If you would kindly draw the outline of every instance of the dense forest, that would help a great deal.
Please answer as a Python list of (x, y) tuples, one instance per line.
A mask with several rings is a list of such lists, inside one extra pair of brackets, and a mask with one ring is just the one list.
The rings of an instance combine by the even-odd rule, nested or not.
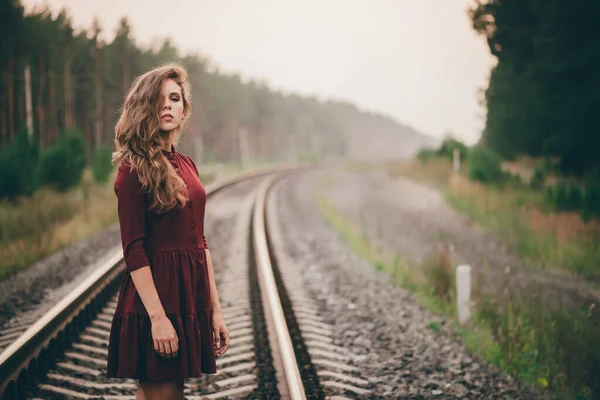
[(487, 121), (480, 143), (508, 158), (521, 154), (559, 158), (562, 172), (580, 174), (600, 166), (598, 151), (600, 147), (600, 130), (596, 120), (600, 107), (600, 32), (600, 2), (588, 0), (558, 1), (535, 0), (477, 0), (474, 6), (469, 10), (474, 29), (486, 38), (491, 52), (497, 59), (497, 64), (491, 72), (489, 85), (486, 91)]
[[(256, 160), (288, 160), (293, 157), (308, 155), (346, 156), (361, 150), (353, 138), (362, 137), (376, 138), (378, 134), (388, 137), (408, 138), (408, 141), (396, 140), (394, 151), (401, 153), (409, 148), (412, 152), (424, 139), (417, 132), (382, 115), (364, 112), (353, 105), (342, 101), (327, 101), (274, 91), (266, 83), (254, 80), (244, 81), (237, 75), (222, 73), (202, 54), (182, 55), (170, 39), (157, 39), (153, 45), (146, 49), (136, 44), (127, 18), (121, 19), (113, 40), (108, 43), (101, 41), (103, 29), (97, 21), (88, 29), (79, 31), (74, 29), (67, 9), (57, 13), (44, 8), (27, 13), (18, 0), (0, 0), (0, 145), (5, 145), (30, 126), (31, 133), (42, 150), (53, 143), (62, 132), (76, 130), (84, 134), (88, 159), (101, 146), (111, 146), (114, 128), (125, 93), (136, 76), (162, 63), (176, 61), (184, 65), (189, 71), (193, 97), (193, 112), (182, 145), (202, 161), (234, 161), (240, 158), (240, 131), (247, 133), (249, 153)], [(27, 118), (29, 105), (31, 118)], [(368, 148), (368, 141), (361, 145)]]

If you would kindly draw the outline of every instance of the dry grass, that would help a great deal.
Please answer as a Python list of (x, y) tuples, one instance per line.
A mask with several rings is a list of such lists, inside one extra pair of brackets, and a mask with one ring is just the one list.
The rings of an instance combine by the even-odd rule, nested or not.
[(391, 176), (404, 176), (433, 186), (445, 192), (450, 203), (459, 211), (476, 223), (492, 229), (502, 234), (508, 245), (520, 253), (525, 261), (532, 266), (569, 270), (588, 276), (598, 276), (597, 267), (600, 263), (600, 250), (597, 245), (600, 234), (600, 223), (596, 221), (585, 222), (575, 213), (550, 211), (545, 203), (543, 193), (524, 187), (506, 185), (502, 189), (469, 180), (465, 175), (452, 173), (450, 160), (439, 158), (424, 164), (418, 161), (388, 164), (387, 169)]
[(428, 283), (435, 296), (445, 302), (451, 302), (455, 297), (455, 293), (456, 279), (448, 249), (439, 249), (433, 256), (425, 260), (421, 269), (427, 277)]
[(393, 177), (398, 176), (402, 176), (431, 185), (437, 188), (444, 188), (452, 175), (451, 163), (446, 159), (436, 158), (426, 163), (422, 163), (417, 160), (390, 162), (385, 163), (385, 168), (389, 175)]
[(117, 221), (116, 200), (112, 187), (113, 178), (106, 184), (100, 185), (92, 183), (91, 171), (86, 171), (81, 186), (64, 193), (43, 189), (30, 198), (23, 198), (15, 205), (5, 203), (0, 206), (2, 217), (2, 240), (0, 244), (0, 279), (3, 279), (19, 270), (73, 242), (105, 229)]
[(575, 240), (582, 237), (592, 237), (595, 235), (600, 235), (600, 222), (594, 220), (586, 222), (582, 220), (578, 214), (574, 212), (546, 213), (538, 209), (533, 208), (523, 209), (521, 214), (528, 222), (528, 224), (534, 233), (543, 234), (549, 232), (553, 233), (559, 246), (566, 245), (571, 240)]
[(508, 212), (513, 212), (517, 208), (516, 217), (520, 219), (524, 218), (532, 232), (543, 235), (550, 233), (554, 235), (559, 245), (565, 244), (570, 240), (600, 233), (600, 223), (596, 221), (583, 221), (577, 212), (549, 212), (544, 209), (542, 193), (529, 190), (496, 190), (480, 183), (472, 181), (462, 175), (452, 175), (448, 182), (449, 189), (454, 196), (468, 197), (481, 206), (484, 214), (499, 213), (504, 215)]

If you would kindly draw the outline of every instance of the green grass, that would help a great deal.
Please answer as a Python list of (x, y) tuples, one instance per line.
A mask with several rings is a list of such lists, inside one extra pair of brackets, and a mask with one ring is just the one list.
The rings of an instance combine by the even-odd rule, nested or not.
[(440, 331), (440, 323), (437, 321), (433, 321), (427, 324), (427, 326), (428, 328), (437, 333), (441, 332)]
[[(541, 203), (541, 196), (526, 194), (519, 194), (517, 189), (508, 189), (514, 191), (512, 199), (502, 206), (493, 206), (488, 203), (475, 200), (463, 195), (455, 194), (450, 191), (446, 191), (446, 199), (456, 210), (465, 215), (472, 221), (485, 228), (500, 233), (509, 247), (520, 255), (526, 267), (541, 268), (552, 268), (575, 272), (585, 277), (598, 277), (600, 261), (600, 248), (597, 244), (600, 238), (597, 234), (574, 236), (562, 241), (557, 238), (557, 233), (552, 231), (533, 231), (528, 220), (522, 214), (523, 207), (539, 208), (548, 215), (545, 205)], [(501, 196), (494, 193), (495, 188), (487, 188), (491, 196)]]
[[(449, 319), (454, 327), (454, 332), (473, 353), (479, 354), (505, 371), (542, 390), (547, 390), (557, 399), (587, 399), (600, 398), (600, 382), (597, 378), (600, 368), (600, 317), (596, 316), (595, 307), (566, 311), (559, 306), (549, 307), (541, 293), (527, 293), (526, 297), (510, 289), (506, 297), (499, 299), (480, 297), (476, 282), (473, 289), (473, 304), (471, 321), (465, 326), (457, 324), (454, 274), (449, 258), (443, 252), (432, 257), (419, 265), (411, 265), (410, 260), (399, 252), (376, 245), (334, 207), (323, 194), (316, 197), (317, 206), (324, 217), (353, 251), (373, 265), (376, 269), (388, 272), (393, 283), (410, 289), (420, 305)], [(427, 326), (434, 331), (439, 331), (439, 324), (432, 322)]]
[[(444, 193), (447, 200), (458, 212), (480, 227), (499, 234), (510, 250), (519, 254), (525, 266), (540, 269), (552, 269), (573, 272), (587, 278), (600, 278), (600, 245), (600, 223), (594, 222), (584, 223), (577, 213), (556, 212), (547, 202), (542, 190), (537, 190), (516, 182), (507, 182), (502, 187), (478, 184), (467, 179), (464, 175), (454, 176), (451, 171), (451, 162), (445, 159), (433, 159), (425, 163), (418, 162), (390, 164), (385, 166), (391, 177), (403, 176), (432, 186)], [(469, 165), (464, 165), (460, 170), (467, 171)]]

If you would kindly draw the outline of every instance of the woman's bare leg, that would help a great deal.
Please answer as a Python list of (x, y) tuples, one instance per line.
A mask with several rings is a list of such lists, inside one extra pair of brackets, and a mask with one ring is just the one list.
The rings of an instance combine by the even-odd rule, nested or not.
[(183, 382), (146, 382), (140, 381), (140, 386), (142, 389), (145, 400), (184, 400), (183, 389)]
[(137, 389), (135, 400), (146, 400), (143, 390), (141, 386), (138, 386), (138, 391)]

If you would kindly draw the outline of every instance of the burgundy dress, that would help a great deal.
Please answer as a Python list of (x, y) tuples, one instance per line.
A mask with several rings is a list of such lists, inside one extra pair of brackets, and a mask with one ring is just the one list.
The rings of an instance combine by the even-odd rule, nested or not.
[[(127, 165), (120, 165), (114, 186), (118, 201), (118, 211), (126, 272), (122, 282), (110, 334), (107, 365), (107, 376), (157, 381), (164, 380), (178, 380), (216, 373), (215, 351), (213, 347), (212, 316), (209, 279), (205, 251), (208, 247), (204, 233), (204, 223), (206, 192), (199, 178), (197, 167), (191, 158), (178, 152), (172, 147), (170, 152), (163, 150), (164, 154), (187, 185), (190, 199), (183, 209), (176, 208), (160, 215), (148, 209), (149, 202), (147, 193), (142, 193), (137, 173)], [(177, 334), (179, 342), (179, 354), (173, 361), (160, 356), (154, 349), (150, 319), (132, 280), (130, 272), (149, 265), (151, 269), (154, 283), (163, 307)]]

